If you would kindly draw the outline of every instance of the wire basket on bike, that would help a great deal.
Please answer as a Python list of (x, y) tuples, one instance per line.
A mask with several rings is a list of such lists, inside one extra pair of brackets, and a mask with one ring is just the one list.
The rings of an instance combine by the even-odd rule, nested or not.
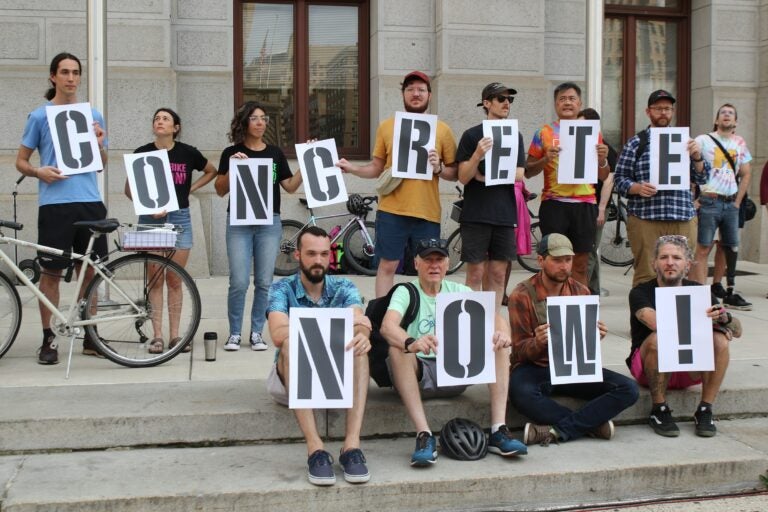
[(173, 224), (156, 225), (136, 224), (128, 224), (120, 227), (120, 239), (122, 243), (121, 249), (127, 251), (142, 251), (167, 250), (175, 248), (178, 234), (177, 229)]

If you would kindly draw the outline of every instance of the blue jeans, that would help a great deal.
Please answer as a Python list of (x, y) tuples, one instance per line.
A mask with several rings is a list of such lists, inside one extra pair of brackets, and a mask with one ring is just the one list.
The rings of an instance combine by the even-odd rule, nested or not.
[(715, 233), (719, 228), (720, 236), (720, 244), (725, 247), (738, 248), (739, 244), (739, 209), (735, 207), (734, 202), (702, 195), (699, 199), (700, 203), (697, 240), (698, 244), (708, 247), (712, 245)]
[(272, 225), (227, 226), (226, 233), (227, 251), (229, 263), (228, 315), (230, 335), (240, 335), (242, 331), (243, 314), (251, 271), (253, 268), (254, 280), (254, 295), (251, 310), (251, 333), (261, 333), (266, 319), (269, 290), (273, 280), (274, 266), (282, 234), (280, 215), (274, 214)]
[[(637, 384), (631, 378), (603, 368), (603, 382), (556, 385), (551, 385), (549, 368), (527, 363), (519, 366), (511, 372), (509, 386), (509, 396), (512, 404), (518, 411), (538, 424), (553, 426), (565, 441), (581, 437), (615, 417), (622, 411), (635, 403), (639, 395)], [(553, 395), (568, 396), (588, 400), (579, 410), (573, 411), (552, 399)]]

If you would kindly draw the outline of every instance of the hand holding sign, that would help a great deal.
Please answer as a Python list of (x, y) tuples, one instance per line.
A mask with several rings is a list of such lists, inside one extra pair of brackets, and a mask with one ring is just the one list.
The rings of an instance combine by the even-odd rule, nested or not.
[(124, 154), (124, 159), (127, 176), (136, 215), (151, 215), (163, 212), (175, 211), (179, 209), (167, 151), (166, 149), (142, 153)]
[(312, 208), (346, 202), (348, 198), (345, 184), (341, 174), (341, 169), (333, 164), (339, 161), (335, 139), (324, 140), (295, 145), (297, 157), (305, 185), (308, 206)]
[(651, 127), (650, 132), (650, 183), (655, 186), (657, 190), (690, 190), (690, 156), (688, 152), (688, 144), (690, 139), (688, 127), (675, 127), (657, 128)]
[(90, 105), (85, 103), (46, 106), (46, 114), (50, 130), (58, 167), (62, 175), (70, 175), (103, 170), (103, 166), (99, 146), (99, 136), (103, 141), (104, 133), (100, 126), (94, 122)]
[(429, 151), (435, 149), (437, 128), (437, 116), (428, 114), (421, 114), (402, 112), (396, 112), (394, 123), (392, 167), (392, 176), (398, 178), (429, 180), (433, 179), (432, 167), (429, 163)]

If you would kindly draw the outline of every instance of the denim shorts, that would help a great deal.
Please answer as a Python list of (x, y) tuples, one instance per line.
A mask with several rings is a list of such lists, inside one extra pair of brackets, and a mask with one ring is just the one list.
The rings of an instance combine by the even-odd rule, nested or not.
[(155, 218), (150, 215), (139, 215), (139, 224), (154, 225), (162, 225), (166, 223), (171, 223), (181, 228), (176, 240), (176, 249), (191, 249), (193, 245), (193, 237), (191, 219), (189, 208), (185, 208), (168, 213), (164, 218)]
[(440, 224), (419, 218), (389, 213), (379, 210), (376, 215), (375, 229), (376, 233), (376, 242), (375, 253), (377, 257), (387, 260), (396, 261), (403, 258), (406, 245), (409, 241), (413, 248), (421, 239), (440, 239)]
[(739, 210), (732, 201), (726, 201), (721, 198), (702, 195), (699, 199), (700, 203), (697, 240), (698, 244), (707, 247), (713, 244), (715, 233), (719, 228), (719, 241), (722, 246), (735, 248), (739, 247)]

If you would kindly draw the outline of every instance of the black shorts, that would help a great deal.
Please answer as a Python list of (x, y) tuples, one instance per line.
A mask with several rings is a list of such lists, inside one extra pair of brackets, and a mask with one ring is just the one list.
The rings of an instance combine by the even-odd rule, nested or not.
[(463, 261), (470, 263), (479, 263), (487, 260), (502, 261), (512, 261), (516, 256), (516, 242), (515, 227), (499, 226), (482, 223), (472, 223), (462, 222), (460, 227), (462, 240), (461, 257)]
[[(78, 221), (93, 220), (100, 220), (106, 218), (106, 208), (102, 202), (80, 202), (76, 203), (52, 204), (39, 207), (38, 222), (38, 243), (47, 246), (65, 251), (72, 251), (83, 254), (87, 248), (91, 233), (89, 230), (80, 228), (76, 229), (74, 223)], [(67, 268), (72, 260), (44, 253), (38, 252), (40, 265), (44, 268), (52, 270), (59, 270)], [(100, 236), (94, 243), (92, 258), (107, 256), (107, 236)]]
[(539, 212), (539, 223), (542, 235), (553, 233), (559, 233), (564, 235), (572, 242), (574, 253), (591, 253), (595, 238), (597, 215), (597, 205), (589, 203), (574, 203), (551, 200), (541, 201)]

